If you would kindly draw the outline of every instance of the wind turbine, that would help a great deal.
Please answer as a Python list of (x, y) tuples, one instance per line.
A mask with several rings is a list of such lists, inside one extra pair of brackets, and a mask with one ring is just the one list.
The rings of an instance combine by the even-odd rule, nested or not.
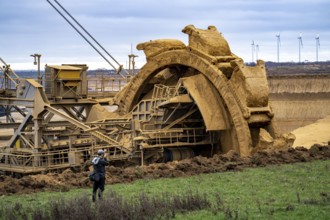
[(299, 64), (301, 61), (301, 48), (303, 48), (302, 35), (302, 34), (301, 32), (299, 38), (298, 36), (299, 50)]
[(257, 43), (255, 46), (256, 56), (256, 60), (258, 60), (259, 46)]
[(319, 35), (320, 34), (317, 34), (315, 39), (316, 41), (316, 62), (318, 62), (318, 54), (320, 46)]
[(254, 58), (255, 44), (253, 40), (252, 41), (252, 45), (251, 43), (252, 49), (252, 64), (254, 62)]
[(278, 64), (280, 59), (279, 58), (279, 54), (280, 50), (279, 52), (281, 43), (280, 38), (280, 32), (277, 36), (276, 34), (277, 42), (277, 60)]

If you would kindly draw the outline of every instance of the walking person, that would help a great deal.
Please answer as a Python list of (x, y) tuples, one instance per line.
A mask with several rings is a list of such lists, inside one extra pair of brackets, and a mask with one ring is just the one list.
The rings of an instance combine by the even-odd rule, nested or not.
[(99, 199), (102, 199), (102, 195), (104, 190), (105, 184), (105, 166), (109, 165), (109, 163), (107, 159), (106, 158), (105, 151), (104, 151), (100, 149), (97, 153), (98, 155), (99, 156), (94, 157), (92, 161), (94, 172), (93, 194), (92, 197), (94, 203), (96, 199), (97, 190)]

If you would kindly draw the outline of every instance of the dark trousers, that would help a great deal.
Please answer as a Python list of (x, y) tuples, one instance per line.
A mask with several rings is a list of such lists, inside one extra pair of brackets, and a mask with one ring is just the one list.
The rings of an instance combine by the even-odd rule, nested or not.
[(95, 194), (96, 193), (99, 188), (102, 193), (104, 191), (105, 181), (105, 177), (102, 175), (100, 175), (100, 180), (98, 181), (94, 181), (93, 186), (93, 194)]

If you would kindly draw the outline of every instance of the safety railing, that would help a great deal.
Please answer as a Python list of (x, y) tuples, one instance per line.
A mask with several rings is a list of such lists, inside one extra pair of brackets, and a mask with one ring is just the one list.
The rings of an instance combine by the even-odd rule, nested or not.
[(0, 96), (4, 95), (7, 96), (12, 96), (16, 94), (16, 87), (18, 83), (18, 79), (10, 79), (4, 75), (0, 75)]
[(0, 153), (0, 166), (1, 170), (17, 172), (37, 172), (45, 170), (57, 169), (61, 168), (70, 167), (76, 165), (81, 165), (86, 160), (90, 159), (92, 151), (91, 148), (77, 148), (70, 150), (68, 149), (56, 151), (31, 153), (20, 151), (21, 152), (5, 153)]
[(89, 78), (87, 81), (88, 92), (89, 94), (97, 92), (117, 92), (123, 89), (124, 86), (128, 83), (129, 79), (127, 78), (110, 77), (108, 78), (103, 78), (99, 79), (95, 78)]
[[(125, 85), (129, 82), (129, 78), (109, 77), (102, 78), (92, 77), (87, 77), (87, 78), (76, 83), (72, 85), (64, 80), (59, 81), (58, 83), (62, 83), (62, 87), (68, 91), (72, 93), (76, 94), (77, 97), (81, 96), (94, 97), (107, 97), (112, 96), (123, 89)], [(47, 95), (50, 95), (54, 93), (59, 93), (59, 88), (55, 87), (53, 80), (47, 80), (43, 79), (42, 84), (44, 87)], [(65, 91), (62, 91), (63, 98), (65, 95)]]
[(172, 87), (161, 84), (157, 84), (153, 86), (155, 87), (154, 88), (152, 98), (155, 99), (167, 99), (172, 97), (175, 96), (176, 92), (176, 87)]
[(201, 143), (206, 144), (211, 144), (211, 142), (207, 137), (207, 133), (206, 135), (204, 126), (199, 128), (185, 128), (183, 129), (177, 128), (165, 130), (159, 130), (156, 132), (151, 131), (143, 132), (141, 134), (146, 135), (150, 138), (148, 138), (148, 142), (152, 148), (156, 147), (183, 146), (191, 146), (201, 144)]

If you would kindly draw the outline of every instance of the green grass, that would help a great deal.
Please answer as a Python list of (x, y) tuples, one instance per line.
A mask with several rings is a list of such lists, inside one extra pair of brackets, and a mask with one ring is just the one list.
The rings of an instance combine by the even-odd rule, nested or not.
[[(119, 195), (123, 196), (128, 199), (137, 198), (142, 192), (151, 196), (158, 196), (163, 193), (174, 195), (182, 195), (186, 192), (193, 192), (206, 193), (213, 206), (207, 210), (197, 211), (176, 215), (176, 219), (329, 219), (330, 213), (330, 160), (318, 161), (260, 168), (246, 169), (240, 172), (231, 172), (199, 175), (183, 178), (170, 178), (153, 180), (145, 179), (136, 181), (130, 184), (123, 184), (107, 185), (106, 190), (112, 189)], [(0, 200), (0, 207), (12, 206), (17, 202), (21, 203), (24, 210), (30, 210), (34, 207), (44, 206), (49, 201), (55, 198), (59, 198), (72, 199), (83, 194), (91, 194), (91, 189), (74, 189), (67, 192), (45, 192), (23, 195), (2, 196)]]

